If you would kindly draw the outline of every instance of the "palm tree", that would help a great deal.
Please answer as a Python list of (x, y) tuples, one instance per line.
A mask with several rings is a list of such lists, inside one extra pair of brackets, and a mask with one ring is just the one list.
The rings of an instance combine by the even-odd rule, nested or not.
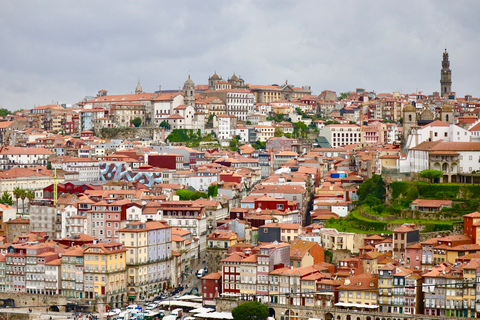
[(22, 200), (22, 213), (25, 213), (24, 206), (24, 201), (26, 197), (26, 191), (23, 189), (21, 189), (20, 193), (20, 197)]
[(26, 193), (26, 198), (27, 198), (29, 202), (28, 201), (29, 212), (30, 214), (30, 208), (31, 204), (30, 204), (33, 199), (35, 198), (35, 194), (34, 191), (30, 190), (29, 189)]
[(16, 199), (16, 203), (17, 211), (18, 213), (18, 199), (20, 198), (21, 190), (19, 187), (15, 187), (13, 191), (13, 193)]

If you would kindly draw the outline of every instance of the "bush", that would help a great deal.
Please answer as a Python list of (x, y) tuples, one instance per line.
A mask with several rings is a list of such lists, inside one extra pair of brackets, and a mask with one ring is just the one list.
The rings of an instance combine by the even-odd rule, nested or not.
[(359, 187), (357, 191), (358, 196), (360, 201), (362, 201), (371, 196), (383, 201), (386, 191), (385, 187), (384, 182), (381, 176), (374, 174), (372, 178), (365, 180)]

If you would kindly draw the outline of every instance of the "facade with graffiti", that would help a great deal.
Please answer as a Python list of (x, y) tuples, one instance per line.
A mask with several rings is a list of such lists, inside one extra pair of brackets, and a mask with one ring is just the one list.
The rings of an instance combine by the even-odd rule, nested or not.
[(101, 181), (120, 181), (120, 180), (132, 182), (139, 182), (150, 187), (155, 184), (162, 183), (162, 169), (148, 167), (148, 168), (131, 169), (129, 165), (124, 162), (100, 162), (100, 177)]

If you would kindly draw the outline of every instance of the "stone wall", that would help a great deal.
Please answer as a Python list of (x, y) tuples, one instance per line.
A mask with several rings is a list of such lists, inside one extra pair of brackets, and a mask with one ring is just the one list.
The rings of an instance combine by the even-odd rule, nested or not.
[(235, 298), (216, 298), (216, 311), (219, 312), (224, 311), (231, 312), (235, 307), (239, 305), (239, 301)]
[(336, 251), (331, 251), (332, 253), (332, 264), (337, 264), (339, 260), (350, 257), (351, 256), (351, 252), (348, 250), (334, 250)]
[(57, 306), (61, 312), (65, 311), (65, 306), (67, 302), (67, 298), (59, 295), (45, 295), (22, 293), (8, 293), (0, 292), (0, 299), (14, 299), (16, 307), (24, 307), (33, 309), (37, 311), (47, 311), (48, 306)]
[(222, 265), (221, 260), (227, 257), (228, 253), (228, 249), (216, 248), (211, 248), (207, 247), (207, 259), (206, 259), (208, 267), (208, 273), (216, 272), (221, 271), (221, 269)]
[(37, 315), (26, 313), (17, 313), (19, 312), (14, 313), (0, 312), (0, 318), (7, 320), (27, 320), (34, 319), (38, 318), (38, 313)]

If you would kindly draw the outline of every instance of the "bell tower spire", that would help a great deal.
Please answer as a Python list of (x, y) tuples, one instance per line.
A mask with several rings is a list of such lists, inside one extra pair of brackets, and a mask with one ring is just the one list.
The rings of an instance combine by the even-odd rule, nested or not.
[(452, 92), (451, 87), (452, 82), (451, 77), (451, 72), (449, 59), (449, 55), (447, 51), (447, 49), (444, 50), (443, 56), (441, 74), (440, 85), (441, 83), (441, 96), (446, 95), (444, 94), (449, 94)]

